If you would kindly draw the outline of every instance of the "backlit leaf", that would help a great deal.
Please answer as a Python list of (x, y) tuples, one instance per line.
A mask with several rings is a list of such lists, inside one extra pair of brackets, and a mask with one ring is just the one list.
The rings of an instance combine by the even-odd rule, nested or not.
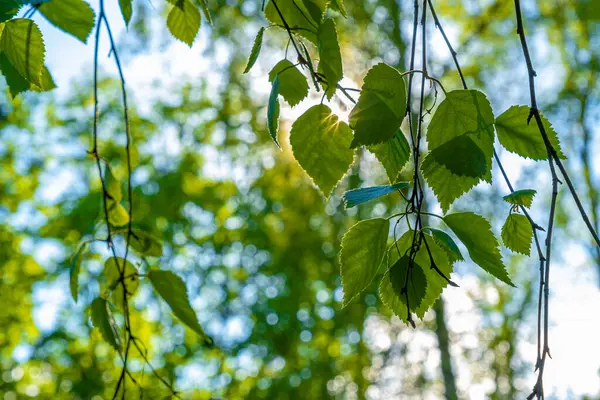
[(44, 65), (45, 49), (41, 32), (35, 23), (29, 19), (20, 18), (10, 20), (5, 23), (0, 42), (0, 48), (6, 55), (8, 59), (20, 75), (28, 81), (38, 86), (42, 86), (41, 76)]
[(333, 114), (328, 106), (321, 104), (312, 107), (295, 121), (290, 132), (290, 142), (295, 159), (314, 181), (324, 195), (328, 198), (336, 185), (348, 170), (353, 160), (353, 151), (349, 147), (352, 137), (350, 129), (346, 123), (339, 121), (337, 116)]
[(349, 117), (350, 125), (354, 131), (354, 139), (351, 146), (356, 147), (360, 145), (370, 145), (384, 142), (392, 138), (397, 132), (406, 113), (406, 93), (404, 81), (400, 73), (395, 69), (385, 64), (381, 63), (371, 68), (365, 77), (360, 96)]
[(380, 218), (361, 221), (352, 226), (342, 239), (340, 258), (342, 285), (344, 293), (343, 306), (348, 305), (351, 300), (362, 292), (371, 282), (376, 275), (384, 258), (389, 230), (389, 220)]
[[(444, 289), (448, 284), (447, 280), (440, 276), (435, 270), (431, 268), (431, 260), (426, 247), (423, 243), (419, 249), (415, 257), (415, 262), (421, 267), (426, 276), (427, 283), (426, 294), (418, 307), (413, 311), (421, 320), (441, 295)], [(447, 253), (437, 243), (431, 235), (425, 234), (424, 236), (436, 266), (447, 278), (451, 279), (452, 265), (448, 260)], [(397, 240), (396, 244), (390, 246), (388, 253), (388, 265), (392, 266), (403, 256), (410, 255), (409, 251), (412, 244), (414, 234), (414, 230), (408, 230)]]
[(504, 200), (510, 204), (523, 206), (529, 208), (531, 205), (534, 197), (537, 191), (530, 189), (524, 189), (522, 190), (518, 190), (508, 195), (503, 197)]
[(291, 106), (295, 106), (297, 104), (307, 96), (309, 87), (306, 77), (288, 60), (282, 60), (273, 68), (269, 74), (269, 81), (273, 82), (276, 76), (280, 80), (279, 92), (283, 97)]
[(201, 22), (201, 17), (200, 12), (196, 6), (188, 0), (178, 0), (169, 13), (167, 19), (167, 26), (172, 35), (177, 39), (185, 43), (191, 47), (199, 30)]
[(530, 249), (533, 238), (533, 230), (529, 221), (524, 215), (512, 213), (507, 218), (502, 228), (501, 235), (504, 245), (512, 251), (530, 256)]
[[(495, 122), (499, 141), (509, 151), (534, 160), (543, 160), (547, 159), (547, 153), (545, 145), (537, 124), (533, 117), (528, 124), (528, 120), (530, 109), (528, 106), (512, 106), (498, 117)], [(560, 158), (565, 159), (566, 158), (561, 149), (559, 139), (550, 122), (542, 115), (542, 122), (550, 142)]]
[(483, 152), (468, 135), (461, 135), (450, 140), (432, 150), (429, 154), (437, 163), (447, 168), (453, 174), (459, 176), (464, 176), (476, 178), (480, 178), (484, 176), (488, 170), (488, 165), (485, 154)]
[(400, 173), (408, 161), (410, 156), (410, 147), (408, 142), (402, 131), (399, 130), (390, 140), (380, 144), (367, 147), (368, 150), (375, 155), (384, 168), (390, 182), (395, 183), (399, 177)]
[(443, 218), (446, 224), (463, 243), (468, 250), (471, 260), (486, 271), (507, 284), (514, 286), (510, 278), (502, 261), (498, 245), (498, 241), (492, 232), (490, 223), (484, 218), (471, 212), (448, 214)]
[(187, 289), (183, 280), (175, 274), (169, 271), (152, 270), (148, 273), (148, 277), (156, 291), (169, 306), (175, 315), (186, 325), (198, 334), (201, 338), (204, 344), (211, 346), (213, 343), (212, 339), (206, 334), (199, 323), (195, 312), (191, 307), (187, 293)]
[(491, 137), (493, 144), (494, 133), (493, 129), (494, 117), (489, 101), (483, 93), (476, 90), (455, 90), (447, 93), (445, 98), (437, 108), (428, 127), (426, 136), (430, 151), (457, 137), (467, 134), (471, 134), (471, 137), (480, 137), (483, 135)]
[[(408, 295), (408, 305), (412, 314), (422, 303), (426, 295), (427, 285), (427, 279), (422, 267), (415, 262), (411, 266), (407, 282), (407, 271), (409, 267), (409, 256), (403, 256), (386, 272), (381, 281), (379, 287), (379, 294), (382, 302), (396, 314), (399, 318), (405, 322), (408, 320), (408, 309), (406, 299)], [(406, 292), (403, 291), (406, 285)]]
[(342, 198), (347, 209), (363, 203), (385, 195), (394, 192), (407, 188), (409, 186), (409, 182), (400, 182), (392, 185), (388, 185), (368, 187), (351, 190), (345, 192)]
[(337, 85), (343, 76), (342, 61), (336, 28), (333, 19), (326, 19), (319, 28), (318, 35), (319, 63), (318, 68), (318, 72), (324, 75), (327, 84), (326, 94), (330, 100), (337, 90)]
[(84, 0), (53, 0), (42, 4), (37, 8), (45, 18), (55, 26), (63, 31), (72, 35), (85, 43), (95, 24), (95, 15), (93, 9)]

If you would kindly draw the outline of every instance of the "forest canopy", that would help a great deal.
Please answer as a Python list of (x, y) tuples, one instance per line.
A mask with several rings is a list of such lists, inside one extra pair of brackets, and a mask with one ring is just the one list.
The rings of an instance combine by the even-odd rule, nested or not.
[(594, 156), (598, 151), (600, 15), (592, 0), (552, 3), (529, 1), (376, 0), (360, 3), (341, 0), (170, 0), (156, 3), (128, 0), (5, 0), (0, 5), (0, 247), (0, 393), (4, 399), (37, 398), (112, 399), (123, 398), (244, 399), (565, 398), (600, 398), (599, 290), (600, 274), (600, 165)]

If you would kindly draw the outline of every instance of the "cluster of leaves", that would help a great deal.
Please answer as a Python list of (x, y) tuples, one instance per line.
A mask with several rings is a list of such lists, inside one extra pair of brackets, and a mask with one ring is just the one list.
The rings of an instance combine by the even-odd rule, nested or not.
[[(13, 98), (22, 92), (30, 90), (39, 92), (53, 90), (56, 86), (51, 74), (45, 64), (45, 47), (42, 33), (37, 25), (31, 18), (38, 11), (49, 23), (86, 44), (95, 23), (95, 12), (85, 0), (5, 0), (0, 3), (0, 73), (5, 77)], [(173, 36), (191, 47), (198, 33), (201, 22), (200, 8), (208, 22), (213, 23), (205, 0), (198, 0), (196, 5), (189, 0), (168, 0), (174, 5), (167, 15), (167, 27)], [(127, 26), (130, 22), (132, 17), (132, 0), (119, 0), (120, 10)], [(15, 17), (24, 6), (29, 6), (22, 18)]]
[[(120, 335), (112, 310), (120, 311), (129, 319), (127, 299), (136, 293), (141, 278), (147, 278), (158, 295), (164, 299), (178, 318), (200, 336), (202, 343), (210, 346), (213, 342), (200, 325), (188, 299), (185, 284), (181, 278), (169, 271), (151, 270), (145, 274), (141, 274), (138, 267), (126, 259), (129, 245), (141, 258), (162, 256), (162, 245), (155, 237), (142, 229), (131, 225), (132, 217), (122, 204), (123, 198), (120, 182), (115, 176), (107, 161), (102, 181), (109, 237), (105, 240), (115, 255), (104, 262), (103, 291), (90, 305), (91, 320), (94, 327), (98, 328), (105, 340), (117, 350), (122, 351)], [(96, 16), (89, 4), (82, 0), (55, 0), (37, 1), (8, 0), (0, 4), (0, 68), (13, 97), (26, 90), (47, 91), (56, 87), (51, 75), (45, 64), (45, 48), (42, 32), (31, 18), (37, 11), (54, 26), (85, 43), (96, 24)], [(206, 2), (202, 0), (197, 5), (187, 0), (172, 1), (173, 6), (167, 17), (167, 25), (173, 36), (191, 46), (200, 29), (200, 8), (204, 12), (205, 18), (212, 23)], [(89, 254), (90, 243), (98, 239), (83, 241), (72, 259), (70, 283), (73, 300), (78, 301), (78, 279), (83, 262)], [(120, 234), (125, 241), (125, 258), (117, 257), (111, 235)], [(130, 22), (132, 14), (132, 0), (119, 0), (119, 4), (126, 26)], [(101, 0), (98, 25), (103, 19), (108, 27)], [(19, 10), (29, 4), (23, 18), (17, 18)], [(132, 336), (126, 321), (127, 335)], [(94, 151), (94, 157), (102, 158)]]
[[(210, 346), (214, 341), (203, 331), (189, 302), (185, 285), (182, 279), (172, 272), (152, 269), (145, 274), (140, 273), (139, 268), (126, 259), (118, 257), (111, 257), (104, 263), (103, 278), (103, 293), (91, 303), (91, 319), (94, 326), (99, 329), (105, 340), (117, 350), (121, 350), (121, 342), (116, 324), (112, 314), (111, 307), (125, 314), (124, 296), (130, 297), (136, 294), (140, 279), (148, 279), (158, 295), (163, 298), (178, 318), (200, 336), (202, 342)], [(122, 196), (121, 184), (107, 164), (104, 180), (107, 196), (108, 220), (111, 226), (111, 234), (117, 234), (123, 237), (140, 257), (145, 259), (163, 256), (162, 244), (155, 236), (140, 227), (133, 227), (130, 235), (126, 226), (130, 221), (130, 217), (125, 207), (121, 204)], [(70, 279), (70, 289), (74, 301), (78, 302), (79, 282), (82, 262), (90, 255), (90, 245), (94, 240), (83, 240), (71, 260)]]
[[(342, 60), (334, 20), (326, 16), (327, 7), (343, 12), (342, 2), (272, 0), (265, 7), (265, 17), (274, 25), (284, 29), (297, 52), (298, 64), (285, 59), (276, 64), (269, 74), (272, 87), (268, 105), (268, 130), (278, 147), (279, 94), (292, 108), (309, 95), (309, 80), (298, 66), (307, 70), (318, 92), (320, 83), (325, 91), (322, 102), (310, 108), (293, 123), (289, 137), (291, 148), (295, 158), (327, 199), (353, 163), (355, 149), (363, 146), (376, 157), (385, 169), (390, 185), (347, 191), (343, 197), (348, 208), (393, 192), (400, 192), (410, 186), (417, 190), (415, 182), (398, 182), (400, 174), (409, 161), (411, 148), (400, 128), (408, 112), (405, 77), (415, 71), (403, 73), (383, 63), (375, 65), (367, 72), (358, 98), (349, 116), (349, 123), (342, 122), (323, 101), (339, 93), (351, 97), (339, 83), (343, 77)], [(421, 227), (417, 233), (410, 226), (404, 235), (388, 244), (395, 231), (389, 228), (393, 217), (407, 218), (416, 211), (407, 207), (407, 212), (358, 222), (343, 237), (340, 259), (345, 305), (369, 286), (382, 269), (384, 274), (379, 286), (380, 297), (402, 320), (412, 323), (411, 312), (422, 318), (448, 284), (455, 285), (449, 278), (455, 263), (464, 259), (451, 233), (465, 246), (472, 261), (501, 281), (513, 285), (501, 258), (499, 243), (486, 219), (472, 212), (452, 213), (438, 217), (450, 228), (448, 232), (432, 227)], [(491, 183), (495, 138), (506, 149), (523, 157), (539, 161), (547, 158), (546, 147), (535, 125), (529, 124), (530, 112), (528, 106), (513, 106), (496, 118), (485, 94), (476, 90), (444, 90), (445, 98), (437, 107), (428, 125), (426, 136), (429, 152), (418, 167), (446, 214), (457, 199), (483, 181)], [(529, 256), (533, 236), (533, 229), (527, 217), (518, 213), (520, 207), (529, 207), (535, 191), (520, 190), (504, 198), (512, 205), (502, 231), (502, 239), (507, 248)], [(258, 58), (265, 29), (261, 28), (254, 43), (245, 72), (250, 70)], [(564, 159), (557, 136), (550, 123), (543, 118), (550, 142)], [(415, 249), (415, 239), (418, 234), (423, 239)], [(311, 57), (311, 45), (318, 56)], [(316, 71), (312, 58), (318, 59)]]

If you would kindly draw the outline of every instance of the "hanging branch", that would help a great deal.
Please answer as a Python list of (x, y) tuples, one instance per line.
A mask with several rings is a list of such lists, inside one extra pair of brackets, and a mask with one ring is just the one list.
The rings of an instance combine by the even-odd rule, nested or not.
[[(534, 221), (526, 209), (522, 204), (518, 206), (528, 220), (532, 228), (539, 261), (539, 289), (537, 317), (537, 355), (536, 368), (540, 365), (542, 358), (541, 332), (542, 330), (542, 297), (547, 277), (545, 274), (545, 263), (549, 253), (545, 256), (542, 250), (538, 236), (538, 230), (545, 230)], [(445, 32), (437, 16), (431, 0), (427, 0), (437, 27), (441, 34), (451, 54), (461, 80), (464, 90), (468, 89), (464, 76), (457, 58), (457, 53), (453, 48), (449, 41)], [(494, 148), (493, 155), (498, 165), (502, 175), (511, 193), (514, 193), (514, 189), (506, 173), (503, 165), (495, 149)]]
[[(120, 355), (123, 365), (113, 396), (113, 400), (117, 397), (122, 384), (122, 399), (126, 399), (126, 375), (130, 378), (135, 385), (139, 385), (128, 369), (128, 360), (132, 342), (154, 375), (168, 388), (175, 397), (179, 397), (172, 385), (162, 378), (158, 374), (147, 358), (140, 346), (141, 342), (132, 333), (128, 294), (125, 281), (133, 277), (125, 275), (131, 237), (132, 237), (133, 201), (131, 149), (131, 134), (129, 124), (129, 114), (127, 100), (126, 82), (116, 46), (104, 7), (104, 1), (100, 0), (99, 7), (99, 12), (95, 35), (93, 92), (94, 100), (94, 108), (92, 148), (89, 152), (95, 159), (102, 186), (104, 217), (107, 228), (107, 244), (112, 253), (119, 275), (115, 285), (120, 285), (123, 292), (123, 310), (125, 318), (124, 333), (126, 343), (124, 351)], [(98, 63), (100, 34), (103, 22), (108, 34), (110, 45), (110, 54), (114, 55), (115, 62), (120, 79), (126, 139), (127, 186), (128, 196), (128, 209), (129, 217), (125, 242), (125, 249), (123, 262), (119, 263), (113, 240), (114, 233), (111, 229), (108, 204), (109, 200), (114, 200), (108, 192), (105, 178), (106, 174), (102, 174), (101, 158), (98, 145), (98, 124), (99, 118), (98, 95)], [(109, 168), (107, 163), (105, 169)], [(110, 290), (115, 290), (114, 286)]]

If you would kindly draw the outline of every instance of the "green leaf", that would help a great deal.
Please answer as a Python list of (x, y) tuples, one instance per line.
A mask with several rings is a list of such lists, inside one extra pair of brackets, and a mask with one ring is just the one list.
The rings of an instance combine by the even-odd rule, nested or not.
[(508, 195), (503, 197), (504, 200), (510, 204), (523, 206), (527, 208), (531, 206), (533, 199), (537, 191), (530, 189), (524, 189), (522, 190), (518, 190)]
[(108, 204), (109, 223), (116, 227), (120, 227), (125, 225), (129, 223), (129, 215), (127, 211), (121, 204), (112, 202), (109, 199)]
[(490, 223), (483, 217), (471, 212), (449, 214), (444, 217), (444, 221), (453, 232), (463, 243), (466, 247), (473, 262), (477, 264), (486, 271), (507, 284), (514, 286), (510, 278), (502, 261), (497, 240), (492, 232)]
[(445, 232), (441, 230), (433, 228), (428, 227), (423, 229), (429, 232), (432, 236), (433, 240), (445, 251), (447, 256), (450, 263), (454, 263), (458, 261), (463, 261), (464, 259), (457, 245), (451, 236)]
[(207, 0), (197, 0), (198, 3), (203, 12), (205, 18), (208, 23), (212, 26), (213, 24), (212, 18), (210, 13), (208, 5)]
[[(408, 303), (411, 313), (421, 305), (426, 295), (427, 285), (427, 279), (424, 271), (422, 267), (416, 263), (413, 263), (408, 274), (408, 283), (407, 280), (407, 271), (409, 267), (409, 256), (403, 256), (386, 272), (381, 281), (379, 287), (379, 294), (383, 303), (389, 308), (404, 322), (408, 322), (408, 309), (406, 301), (406, 296), (408, 296)], [(406, 292), (403, 291), (406, 282)]]
[(129, 215), (127, 211), (120, 203), (122, 199), (122, 193), (120, 181), (115, 177), (109, 165), (107, 163), (105, 170), (105, 189), (108, 196), (107, 200), (107, 204), (110, 224), (114, 226), (125, 226), (129, 221)]
[(261, 27), (255, 39), (251, 52), (247, 65), (243, 73), (245, 74), (249, 72), (257, 60), (260, 52), (261, 51), (263, 36), (265, 29), (264, 27)]
[(95, 24), (95, 15), (93, 9), (84, 0), (52, 0), (48, 2), (41, 4), (38, 9), (50, 23), (67, 33), (72, 35), (85, 43)]
[(266, 6), (264, 13), (267, 20), (273, 24), (283, 27), (284, 25), (280, 15), (281, 14), (289, 26), (294, 32), (303, 37), (316, 44), (317, 42), (317, 31), (321, 21), (325, 8), (325, 1), (321, 0), (314, 2), (310, 0), (270, 0)]
[(389, 220), (381, 218), (375, 218), (358, 222), (348, 230), (342, 239), (340, 257), (342, 284), (344, 295), (343, 306), (348, 305), (350, 301), (361, 293), (371, 282), (376, 275), (384, 258), (389, 230)]
[(120, 181), (115, 177), (110, 166), (106, 163), (105, 174), (105, 190), (109, 197), (109, 200), (115, 203), (119, 203), (122, 199), (122, 193)]
[(120, 351), (121, 345), (119, 334), (106, 300), (98, 296), (91, 304), (91, 318), (93, 326), (99, 330), (105, 341), (111, 345), (115, 350)]
[(191, 307), (187, 293), (187, 289), (184, 282), (180, 277), (173, 273), (168, 271), (155, 270), (151, 270), (148, 275), (153, 287), (163, 299), (170, 307), (174, 314), (185, 324), (199, 335), (202, 339), (205, 345), (213, 346), (213, 341), (204, 331), (199, 323), (195, 312)]
[(282, 60), (273, 68), (269, 74), (269, 81), (272, 83), (277, 76), (280, 82), (279, 92), (283, 97), (292, 107), (296, 105), (308, 95), (308, 83), (306, 77), (288, 60)]
[(352, 137), (350, 129), (346, 123), (339, 121), (337, 116), (333, 114), (328, 106), (321, 104), (312, 107), (295, 121), (290, 132), (290, 142), (294, 156), (300, 165), (314, 181), (324, 195), (328, 198), (336, 185), (348, 170), (353, 160), (353, 151), (349, 147)]
[[(441, 295), (448, 282), (433, 269), (426, 266), (431, 266), (431, 260), (426, 246), (423, 243), (418, 250), (415, 258), (415, 262), (422, 267), (426, 276), (427, 284), (426, 292), (425, 296), (418, 307), (413, 311), (421, 320), (424, 317), (426, 312), (432, 307), (435, 302)], [(451, 279), (452, 268), (452, 264), (448, 259), (447, 253), (437, 243), (431, 235), (423, 234), (426, 240), (433, 259), (437, 267), (447, 278)], [(409, 251), (413, 240), (414, 230), (407, 230), (397, 241), (394, 245), (390, 246), (388, 253), (388, 262), (392, 267), (403, 255), (409, 255)]]
[(178, 0), (169, 13), (167, 19), (167, 26), (172, 35), (177, 39), (185, 43), (191, 48), (199, 30), (201, 22), (201, 17), (200, 12), (196, 6), (188, 0)]
[(76, 303), (78, 300), (78, 286), (79, 288), (78, 279), (81, 268), (81, 263), (85, 253), (87, 250), (90, 242), (84, 241), (78, 248), (78, 249), (71, 259), (70, 276), (70, 290), (73, 298)]
[(41, 32), (37, 26), (32, 20), (20, 18), (8, 21), (5, 23), (0, 42), (0, 50), (4, 51), (8, 59), (21, 76), (30, 82), (38, 86), (42, 86), (41, 76), (44, 65), (45, 49)]
[(123, 17), (125, 22), (125, 24), (127, 27), (131, 19), (132, 13), (132, 0), (119, 0), (119, 6)]
[(344, 0), (333, 0), (330, 4), (330, 8), (337, 10), (346, 18), (347, 18), (347, 12), (344, 4)]
[(475, 186), (481, 181), (481, 178), (476, 178), (464, 176), (458, 176), (454, 174), (444, 166), (440, 164), (432, 157), (428, 155), (423, 161), (421, 167), (424, 177), (436, 196), (444, 213), (448, 211), (453, 202)]
[[(432, 125), (435, 122), (433, 131), (430, 124), (427, 136), (430, 147), (430, 152), (423, 161), (421, 167), (424, 177), (437, 197), (443, 210), (447, 212), (450, 206), (455, 200), (478, 184), (482, 180), (491, 183), (492, 179), (492, 163), (494, 136), (493, 127), (490, 123), (493, 119), (491, 108), (488, 101), (481, 92), (473, 91), (454, 91), (449, 93), (432, 118)], [(459, 126), (448, 126), (444, 131), (442, 117)], [(481, 153), (470, 143), (466, 146), (461, 145), (466, 142), (465, 137), (471, 140), (479, 149)], [(483, 175), (473, 176), (485, 171)], [(474, 123), (470, 117), (477, 119)], [(486, 164), (484, 169), (483, 164), (484, 158)], [(452, 151), (457, 153), (445, 153)], [(452, 157), (457, 158), (453, 162)]]
[(470, 133), (472, 137), (480, 137), (483, 135), (491, 137), (492, 145), (494, 140), (494, 131), (493, 129), (494, 117), (489, 101), (483, 93), (476, 90), (455, 90), (447, 93), (445, 98), (435, 111), (427, 130), (427, 140), (430, 151), (457, 137)]
[[(161, 242), (154, 236), (140, 229), (133, 228), (129, 243), (134, 250), (141, 255), (147, 256), (160, 257), (163, 255), (163, 251)], [(124, 238), (127, 238), (127, 232), (122, 234)]]
[[(22, 6), (24, 2), (17, 0), (4, 0), (0, 2), (0, 23), (7, 21), (14, 17)], [(0, 32), (1, 34), (1, 29)]]
[(42, 70), (41, 79), (42, 87), (39, 87), (29, 82), (22, 77), (7, 58), (4, 52), (0, 52), (0, 71), (5, 77), (12, 97), (14, 98), (19, 94), (26, 91), (31, 90), (39, 92), (48, 91), (55, 88), (56, 86), (47, 68), (44, 66)]
[(407, 188), (409, 186), (409, 182), (400, 182), (392, 185), (376, 186), (356, 189), (345, 192), (342, 198), (347, 209), (363, 203), (388, 194), (394, 192)]
[(406, 93), (404, 81), (400, 73), (395, 69), (385, 64), (381, 63), (371, 68), (365, 77), (359, 99), (349, 115), (350, 126), (354, 129), (354, 139), (350, 147), (356, 147), (360, 145), (370, 145), (384, 142), (392, 138), (397, 132), (406, 113)]
[(128, 298), (130, 298), (136, 293), (139, 286), (139, 278), (137, 269), (131, 262), (119, 257), (112, 257), (107, 259), (104, 265), (104, 275), (108, 284), (108, 287), (112, 289), (111, 300), (117, 305), (122, 308), (123, 308), (124, 299), (123, 286), (119, 281), (121, 276), (121, 271), (123, 271), (124, 283)]
[(38, 92), (42, 92), (49, 91), (57, 87), (49, 71), (45, 65), (42, 70), (41, 77), (41, 86), (39, 86), (32, 84), (30, 88), (32, 90)]
[(30, 89), (31, 85), (26, 79), (21, 76), (8, 59), (4, 52), (0, 52), (0, 69), (6, 80), (11, 94), (14, 99), (17, 95)]
[(530, 254), (530, 249), (533, 238), (533, 230), (529, 221), (524, 215), (518, 214), (510, 214), (507, 218), (502, 228), (501, 236), (505, 246), (512, 251), (529, 256)]
[[(536, 160), (543, 160), (547, 159), (547, 151), (542, 137), (536, 122), (533, 117), (528, 125), (530, 108), (526, 106), (512, 106), (498, 117), (495, 122), (499, 141), (507, 150), (526, 158), (530, 158)], [(548, 136), (550, 142), (560, 158), (565, 159), (566, 158), (561, 149), (559, 139), (550, 122), (542, 115), (542, 123)]]
[(332, 19), (326, 19), (319, 28), (318, 33), (318, 45), (320, 61), (318, 67), (318, 72), (324, 75), (327, 82), (326, 96), (331, 100), (337, 89), (337, 84), (343, 78), (342, 60), (335, 23)]
[(268, 122), (268, 129), (271, 137), (277, 146), (280, 147), (277, 137), (278, 130), (279, 124), (280, 106), (278, 98), (280, 86), (280, 81), (278, 76), (275, 76), (273, 81), (269, 98), (268, 108), (267, 112)]
[(398, 130), (394, 137), (388, 141), (377, 145), (366, 147), (372, 153), (373, 153), (384, 168), (390, 182), (395, 183), (399, 177), (400, 173), (408, 161), (410, 156), (410, 147), (408, 142), (402, 131)]
[(444, 166), (453, 174), (459, 176), (464, 176), (476, 178), (482, 178), (488, 171), (488, 165), (486, 156), (476, 143), (466, 134), (452, 139), (432, 150), (429, 154), (438, 164)]

